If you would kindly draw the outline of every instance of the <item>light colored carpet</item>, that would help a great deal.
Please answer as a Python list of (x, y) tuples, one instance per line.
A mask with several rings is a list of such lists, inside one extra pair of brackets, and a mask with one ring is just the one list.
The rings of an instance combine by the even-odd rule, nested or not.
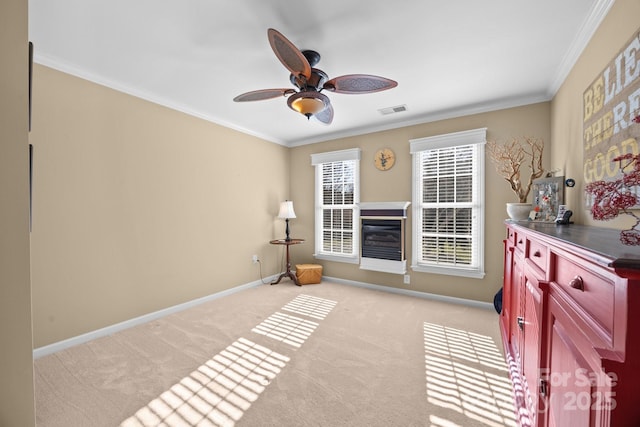
[(328, 282), (298, 287), (286, 280), (275, 286), (265, 285), (245, 290), (109, 336), (37, 359), (35, 363), (37, 425), (42, 427), (165, 426), (420, 426), (516, 426), (509, 375), (502, 355), (497, 312)]

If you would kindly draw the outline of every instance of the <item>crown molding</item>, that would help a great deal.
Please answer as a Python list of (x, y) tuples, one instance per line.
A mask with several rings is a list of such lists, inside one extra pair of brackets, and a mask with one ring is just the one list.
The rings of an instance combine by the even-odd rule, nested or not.
[(548, 89), (549, 98), (553, 98), (575, 65), (584, 50), (602, 22), (615, 2), (615, 0), (597, 0), (591, 10), (574, 39), (563, 59)]

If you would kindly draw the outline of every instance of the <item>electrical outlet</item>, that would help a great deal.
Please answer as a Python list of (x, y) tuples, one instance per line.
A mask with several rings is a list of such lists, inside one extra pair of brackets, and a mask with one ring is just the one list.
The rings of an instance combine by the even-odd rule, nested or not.
[(405, 276), (404, 274), (404, 284), (410, 284), (410, 275), (406, 274)]
[(253, 263), (257, 263), (259, 260), (258, 255), (253, 255), (252, 257), (252, 261)]

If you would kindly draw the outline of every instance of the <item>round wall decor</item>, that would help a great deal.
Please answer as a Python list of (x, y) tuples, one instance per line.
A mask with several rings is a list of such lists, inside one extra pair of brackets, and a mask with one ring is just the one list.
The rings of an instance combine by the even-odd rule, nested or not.
[(395, 161), (395, 154), (390, 148), (384, 148), (379, 150), (375, 153), (374, 162), (376, 168), (382, 171), (389, 170), (394, 165)]

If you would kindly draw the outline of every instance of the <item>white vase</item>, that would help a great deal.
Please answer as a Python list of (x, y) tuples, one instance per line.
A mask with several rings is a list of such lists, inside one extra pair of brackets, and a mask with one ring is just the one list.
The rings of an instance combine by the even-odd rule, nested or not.
[(506, 203), (506, 209), (510, 219), (515, 220), (527, 220), (532, 209), (532, 203)]

